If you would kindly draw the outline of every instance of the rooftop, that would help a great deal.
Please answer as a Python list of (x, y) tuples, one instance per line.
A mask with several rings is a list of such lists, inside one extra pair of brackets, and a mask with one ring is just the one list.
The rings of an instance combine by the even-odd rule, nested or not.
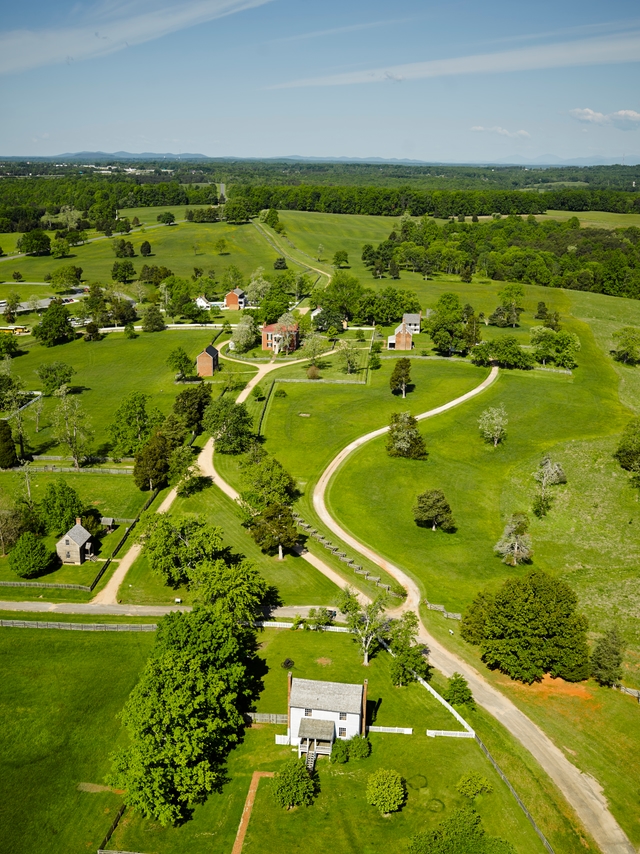
[(309, 738), (324, 741), (333, 741), (335, 736), (335, 726), (333, 721), (329, 721), (303, 717), (300, 721), (297, 737), (302, 738)]
[(76, 524), (67, 532), (64, 538), (69, 538), (79, 546), (83, 545), (91, 538), (91, 534), (80, 524)]
[(420, 324), (421, 320), (421, 315), (412, 313), (405, 313), (402, 318), (402, 323), (415, 324)]
[(211, 357), (215, 358), (218, 354), (218, 352), (216, 348), (212, 345), (208, 345), (202, 352), (200, 355), (202, 355), (202, 353), (205, 353)]
[(293, 678), (290, 699), (290, 707), (310, 709), (321, 711), (344, 712), (354, 714), (360, 714), (362, 710), (363, 684), (339, 683)]

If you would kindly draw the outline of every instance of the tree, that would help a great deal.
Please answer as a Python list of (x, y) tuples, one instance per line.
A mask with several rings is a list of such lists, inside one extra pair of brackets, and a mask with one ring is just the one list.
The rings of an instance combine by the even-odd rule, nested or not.
[(372, 601), (362, 606), (356, 594), (350, 587), (346, 586), (339, 597), (338, 606), (347, 619), (347, 624), (355, 635), (360, 646), (363, 657), (363, 665), (368, 666), (370, 656), (375, 652), (380, 639), (386, 635), (388, 628), (388, 621), (384, 614), (385, 597), (379, 595)]
[(89, 342), (102, 340), (103, 336), (98, 325), (93, 321), (86, 324), (85, 329), (85, 333), (83, 337), (85, 341)]
[(169, 471), (169, 449), (167, 440), (160, 434), (155, 434), (135, 453), (133, 475), (136, 486), (142, 490), (161, 488), (166, 484)]
[(247, 449), (251, 440), (253, 428), (253, 420), (244, 403), (236, 404), (230, 397), (223, 397), (210, 403), (204, 413), (202, 424), (204, 429), (214, 438), (215, 448), (219, 452), (227, 454), (239, 454)]
[(83, 510), (83, 504), (76, 490), (72, 487), (61, 477), (48, 484), (40, 506), (41, 515), (48, 532), (55, 535), (61, 535), (71, 528), (75, 522), (76, 518), (81, 517)]
[(386, 445), (387, 453), (391, 456), (398, 456), (413, 459), (424, 459), (428, 456), (424, 440), (417, 428), (417, 420), (408, 412), (392, 414)]
[(622, 676), (622, 664), (625, 645), (617, 627), (615, 626), (605, 632), (596, 642), (591, 654), (591, 674), (600, 686), (611, 687), (620, 683)]
[(111, 276), (112, 280), (123, 284), (136, 278), (136, 273), (133, 264), (130, 260), (123, 260), (121, 261), (115, 261), (112, 267)]
[(276, 270), (287, 270), (288, 268), (285, 256), (279, 256), (274, 260), (273, 267)]
[(163, 314), (158, 307), (154, 305), (150, 305), (143, 311), (143, 323), (142, 327), (144, 332), (157, 332), (162, 331), (166, 328)]
[(235, 351), (242, 353), (246, 352), (252, 348), (256, 343), (258, 339), (258, 332), (254, 318), (250, 315), (243, 315), (233, 332), (231, 340), (233, 342)]
[(459, 779), (456, 785), (456, 790), (465, 797), (473, 799), (478, 795), (485, 793), (489, 794), (494, 790), (488, 780), (477, 772), (468, 772)]
[(495, 447), (506, 438), (506, 429), (508, 422), (507, 414), (503, 404), (498, 407), (491, 407), (483, 411), (478, 421), (480, 431), (485, 441), (492, 443)]
[(502, 367), (513, 369), (529, 369), (533, 366), (534, 356), (519, 345), (515, 336), (506, 335), (489, 342), (485, 342), (474, 348), (471, 357), (472, 362), (477, 365), (485, 366), (495, 362)]
[(51, 243), (51, 254), (53, 258), (58, 259), (66, 257), (69, 255), (69, 244), (68, 240), (61, 238), (56, 238)]
[(164, 419), (159, 409), (149, 409), (150, 396), (140, 392), (131, 392), (122, 401), (115, 414), (109, 430), (114, 453), (119, 457), (134, 455), (144, 445), (156, 428), (160, 426)]
[(75, 468), (79, 471), (81, 458), (85, 456), (92, 435), (87, 423), (88, 417), (77, 396), (67, 394), (67, 386), (62, 386), (55, 394), (59, 399), (53, 414), (53, 432), (56, 439), (59, 444), (65, 445), (73, 460)]
[(348, 265), (348, 253), (344, 250), (339, 250), (335, 252), (332, 264), (335, 268), (340, 268)]
[(193, 361), (182, 346), (171, 351), (168, 356), (166, 363), (169, 368), (177, 372), (177, 380), (182, 381), (189, 376), (193, 376), (195, 370)]
[(251, 517), (247, 524), (250, 533), (257, 545), (264, 551), (271, 554), (278, 553), (279, 560), (283, 560), (283, 548), (292, 549), (297, 544), (299, 537), (291, 508), (283, 504), (270, 503), (259, 513)]
[(447, 687), (443, 693), (444, 699), (453, 706), (457, 706), (468, 705), (472, 710), (475, 706), (472, 693), (468, 686), (467, 680), (458, 672), (454, 672), (448, 680)]
[(407, 358), (399, 358), (395, 364), (390, 379), (390, 388), (393, 393), (401, 391), (403, 399), (406, 398), (406, 390), (411, 381), (410, 373), (411, 371), (411, 361)]
[[(18, 444), (20, 459), (24, 460), (26, 455), (25, 451), (28, 441), (27, 432), (24, 417), (23, 407), (25, 403), (24, 395), (21, 382), (8, 376), (0, 376), (0, 380), (8, 381), (8, 384), (0, 383), (0, 399), (3, 399), (3, 406), (9, 413), (9, 418), (7, 419), (11, 424), (13, 439)], [(5, 385), (4, 389), (1, 387)]]
[(405, 781), (398, 772), (391, 770), (379, 769), (368, 777), (366, 792), (367, 802), (378, 809), (384, 815), (398, 811), (405, 801), (407, 793)]
[(131, 258), (135, 256), (135, 251), (131, 241), (126, 241), (122, 238), (113, 241), (112, 245), (117, 258)]
[(228, 250), (228, 241), (224, 238), (220, 238), (215, 242), (213, 247), (215, 252), (219, 255), (226, 254)]
[(640, 418), (634, 418), (626, 426), (622, 434), (618, 447), (613, 456), (618, 461), (622, 468), (635, 473), (640, 472)]
[(429, 650), (424, 644), (416, 644), (419, 626), (417, 615), (413, 612), (405, 612), (399, 619), (391, 621), (388, 627), (388, 636), (394, 657), (391, 666), (390, 673), (393, 684), (399, 687), (413, 683), (419, 677), (427, 680), (431, 678), (431, 668), (427, 658)]
[(140, 539), (144, 546), (144, 551), (153, 573), (159, 576), (169, 586), (176, 587), (191, 580), (198, 567), (203, 565), (210, 566), (215, 564), (223, 555), (222, 529), (195, 519), (175, 519), (168, 514), (156, 514), (147, 518), (144, 523)]
[(515, 850), (511, 844), (499, 838), (486, 835), (479, 816), (472, 807), (468, 806), (453, 811), (437, 828), (418, 834), (412, 838), (408, 848), (408, 854), (515, 854)]
[(58, 269), (51, 275), (50, 282), (52, 289), (58, 293), (63, 293), (68, 292), (80, 285), (82, 272), (82, 268), (72, 265), (68, 265)]
[(626, 326), (613, 333), (613, 337), (617, 344), (614, 354), (614, 358), (625, 363), (636, 364), (640, 361), (640, 329), (633, 327)]
[(499, 293), (502, 307), (506, 310), (509, 324), (515, 328), (518, 324), (519, 316), (524, 310), (522, 304), (524, 297), (524, 289), (521, 284), (513, 283), (508, 283)]
[(175, 216), (172, 212), (166, 211), (157, 215), (157, 221), (166, 225), (172, 225), (175, 221)]
[(430, 526), (434, 532), (438, 526), (445, 531), (454, 531), (456, 526), (449, 503), (448, 503), (442, 490), (434, 489), (418, 495), (413, 511), (415, 521), (420, 526), (425, 527)]
[(0, 509), (0, 556), (4, 557), (15, 544), (24, 531), (25, 525), (24, 515), (19, 509), (3, 503), (3, 505)]
[(534, 479), (539, 483), (539, 492), (534, 501), (534, 514), (539, 517), (546, 515), (551, 505), (551, 498), (549, 491), (551, 486), (567, 482), (566, 476), (560, 463), (554, 463), (551, 459), (549, 455), (545, 455), (539, 464), (538, 470), (533, 475)]
[(534, 354), (536, 359), (544, 365), (546, 365), (547, 360), (552, 361), (555, 353), (555, 342), (556, 334), (554, 330), (543, 326), (535, 326), (531, 328), (531, 342), (534, 348)]
[(244, 201), (241, 199), (233, 199), (228, 201), (224, 204), (223, 215), (227, 222), (234, 223), (243, 223), (249, 221), (250, 215), (248, 208)]
[(6, 420), (0, 420), (0, 469), (8, 469), (18, 466), (18, 460), (14, 443), (10, 427)]
[(317, 259), (319, 262), (324, 251), (324, 247), (323, 244), (319, 244), (317, 248)]
[(145, 240), (142, 243), (140, 247), (140, 252), (141, 256), (145, 257), (149, 257), (152, 253), (151, 245), (149, 241)]
[[(21, 302), (21, 296), (15, 292), (11, 292), (5, 297), (4, 318), (7, 324), (13, 324), (16, 318), (16, 314)], [(9, 335), (2, 335), (3, 339), (7, 339), (15, 344), (15, 349), (9, 354), (12, 355), (18, 350), (16, 339)], [(7, 347), (6, 343), (2, 349), (6, 351)]]
[(322, 336), (316, 333), (310, 333), (304, 340), (304, 344), (302, 350), (302, 356), (309, 359), (311, 365), (315, 366), (319, 357), (328, 350), (328, 345), (326, 339)]
[(51, 241), (48, 235), (41, 229), (35, 229), (24, 234), (17, 242), (17, 250), (26, 254), (37, 255), (46, 255), (50, 253)]
[(453, 293), (444, 293), (438, 300), (425, 325), (426, 330), (431, 337), (437, 351), (448, 356), (452, 355), (454, 351), (464, 349), (465, 345), (463, 317), (463, 308), (457, 295)]
[(271, 504), (291, 505), (297, 496), (296, 482), (276, 459), (263, 450), (261, 446), (255, 444), (246, 459), (241, 462), (241, 472), (243, 488), (241, 495), (243, 503), (254, 510), (261, 511)]
[(66, 306), (58, 299), (54, 299), (44, 313), (41, 322), (32, 328), (32, 334), (45, 346), (49, 347), (75, 340), (77, 334), (71, 325), (69, 312)]
[(269, 586), (253, 564), (246, 559), (231, 565), (222, 559), (214, 562), (200, 562), (189, 572), (189, 586), (193, 593), (195, 602), (208, 605), (221, 604), (234, 622), (250, 624), (261, 615), (261, 611), (269, 594)]
[(45, 573), (51, 564), (54, 556), (48, 551), (45, 543), (29, 530), (22, 534), (9, 554), (9, 568), (21, 578), (31, 578)]
[(197, 432), (201, 429), (204, 413), (207, 407), (211, 402), (212, 386), (207, 383), (198, 383), (182, 390), (175, 398), (173, 406), (173, 411), (184, 423), (187, 429)]
[(159, 624), (154, 651), (124, 707), (121, 718), (128, 735), (128, 744), (113, 757), (113, 770), (109, 783), (124, 790), (127, 805), (166, 826), (183, 822), (190, 817), (194, 806), (203, 802), (210, 793), (220, 790), (226, 778), (224, 767), (227, 754), (242, 738), (244, 719), (259, 688), (254, 674), (256, 654), (255, 630), (235, 625), (223, 608), (198, 606), (190, 613), (173, 613), (163, 618)]
[(304, 758), (291, 758), (283, 765), (282, 770), (275, 775), (271, 788), (272, 794), (277, 804), (283, 808), (290, 809), (296, 806), (307, 806), (312, 803), (317, 793), (318, 787), (314, 776), (310, 775), (307, 770)]
[(359, 349), (355, 343), (351, 341), (342, 341), (338, 353), (338, 357), (342, 364), (342, 370), (348, 374), (354, 373), (358, 367), (360, 355)]
[(505, 527), (501, 538), (495, 546), (493, 551), (502, 556), (503, 563), (512, 566), (530, 562), (533, 555), (532, 542), (528, 530), (528, 518), (526, 514), (515, 513)]
[(52, 362), (43, 364), (35, 371), (37, 374), (42, 384), (44, 394), (50, 396), (63, 385), (68, 385), (72, 377), (76, 372), (72, 366), (60, 361), (54, 361)]
[[(498, 669), (512, 678), (529, 684), (542, 678), (545, 673), (571, 681), (579, 681), (589, 676), (590, 664), (586, 638), (587, 622), (585, 617), (577, 612), (577, 596), (569, 585), (540, 571), (530, 571), (523, 577), (507, 579), (495, 595), (485, 595), (483, 619), (475, 619), (475, 635), (478, 639), (483, 661), (492, 669)], [(461, 632), (464, 638), (475, 644), (464, 629), (469, 615), (464, 614)]]
[(19, 352), (19, 344), (17, 338), (12, 334), (3, 334), (0, 338), (0, 359), (4, 359), (7, 357), (13, 357)]

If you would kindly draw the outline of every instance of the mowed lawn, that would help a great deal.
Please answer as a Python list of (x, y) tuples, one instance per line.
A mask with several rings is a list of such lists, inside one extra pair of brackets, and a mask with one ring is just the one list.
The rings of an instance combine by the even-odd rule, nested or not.
[[(223, 544), (236, 554), (244, 555), (254, 563), (268, 583), (276, 588), (283, 605), (333, 605), (339, 591), (334, 584), (300, 557), (289, 554), (281, 562), (277, 557), (264, 554), (258, 547), (243, 526), (240, 512), (236, 504), (214, 485), (187, 499), (178, 497), (171, 510), (172, 515), (178, 517), (193, 517), (221, 528), (223, 533)], [(133, 565), (118, 595), (122, 602), (134, 604), (171, 604), (177, 595), (186, 603), (191, 601), (190, 593), (183, 587), (176, 589), (166, 586), (160, 578), (153, 574), (144, 552)]]
[[(286, 672), (280, 665), (286, 657), (293, 659), (295, 677), (360, 682), (369, 679), (368, 697), (378, 706), (377, 724), (415, 727), (413, 736), (371, 734), (373, 753), (367, 760), (332, 767), (325, 758), (318, 761), (321, 793), (313, 806), (288, 812), (277, 808), (271, 799), (268, 780), (261, 781), (244, 851), (293, 853), (300, 851), (301, 839), (309, 852), (325, 852), (329, 841), (336, 854), (402, 852), (412, 834), (437, 824), (464, 802), (454, 789), (460, 775), (474, 769), (489, 779), (495, 790), (475, 803), (489, 833), (508, 838), (522, 854), (544, 850), (521, 810), (473, 740), (431, 739), (425, 735), (426, 726), (459, 726), (421, 687), (394, 688), (389, 677), (389, 655), (381, 653), (373, 659), (369, 668), (363, 669), (358, 649), (349, 636), (270, 630), (258, 635), (269, 670), (264, 678), (265, 686), (257, 706), (259, 712), (286, 712)], [(193, 820), (179, 828), (165, 829), (128, 812), (110, 844), (119, 850), (155, 852), (159, 854), (225, 852), (231, 851), (252, 774), (255, 770), (275, 771), (292, 755), (289, 748), (274, 745), (274, 734), (285, 731), (283, 726), (259, 725), (247, 730), (244, 744), (231, 754), (228, 763), (229, 780), (220, 795), (212, 795), (204, 805), (196, 808)], [(379, 767), (396, 769), (407, 779), (408, 801), (401, 812), (385, 820), (364, 802), (367, 776)], [(579, 851), (577, 840), (566, 825), (565, 844), (558, 851)]]
[[(72, 366), (76, 371), (70, 383), (88, 415), (90, 427), (94, 434), (93, 447), (97, 450), (109, 441), (109, 426), (122, 399), (131, 392), (142, 392), (150, 396), (149, 405), (166, 414), (170, 411), (175, 397), (184, 386), (175, 383), (175, 373), (167, 367), (166, 360), (172, 350), (182, 346), (193, 359), (211, 340), (213, 332), (203, 328), (186, 330), (178, 329), (155, 333), (140, 332), (135, 339), (126, 339), (123, 333), (111, 332), (100, 342), (86, 342), (81, 338), (69, 343), (49, 348), (43, 346), (31, 338), (23, 339), (21, 345), (23, 353), (12, 360), (13, 374), (21, 378), (28, 390), (41, 390), (41, 383), (35, 371), (43, 364), (60, 361)], [(32, 449), (36, 453), (61, 453), (55, 442), (51, 422), (55, 399), (46, 398), (39, 431), (36, 433), (31, 410), (24, 410)], [(248, 365), (244, 370), (252, 371)]]
[(137, 680), (152, 646), (154, 634), (116, 634), (4, 628), (0, 630), (0, 821), (2, 828), (0, 851), (15, 854), (38, 852), (57, 854), (96, 850), (122, 802), (121, 796), (102, 789), (105, 775), (110, 771), (109, 755), (123, 743), (123, 733), (116, 717)]
[[(180, 222), (174, 225), (135, 229), (128, 235), (115, 235), (111, 238), (99, 239), (72, 248), (70, 256), (62, 259), (55, 259), (49, 256), (37, 257), (26, 256), (10, 260), (0, 261), (0, 280), (10, 281), (13, 270), (19, 270), (26, 281), (43, 282), (45, 275), (71, 263), (83, 269), (83, 280), (90, 282), (97, 281), (104, 285), (111, 284), (111, 271), (116, 257), (112, 246), (113, 240), (123, 238), (132, 243), (136, 254), (132, 262), (137, 275), (144, 264), (168, 267), (176, 275), (190, 277), (196, 267), (202, 268), (207, 275), (213, 269), (218, 280), (230, 265), (236, 265), (246, 278), (258, 265), (273, 272), (273, 264), (279, 253), (267, 242), (257, 228), (250, 223), (242, 224)], [(151, 244), (152, 254), (148, 257), (140, 256), (140, 246), (145, 240)], [(227, 241), (226, 251), (222, 255), (213, 247), (221, 237)], [(34, 288), (26, 285), (17, 285), (16, 291), (28, 297)], [(174, 209), (178, 219), (184, 215), (184, 207)], [(118, 289), (131, 290), (126, 285)]]

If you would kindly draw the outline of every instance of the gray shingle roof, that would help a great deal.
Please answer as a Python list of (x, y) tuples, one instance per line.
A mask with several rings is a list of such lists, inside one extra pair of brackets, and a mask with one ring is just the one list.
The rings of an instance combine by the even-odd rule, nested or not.
[(91, 538), (91, 534), (80, 524), (76, 524), (69, 530), (65, 536), (65, 538), (69, 538), (79, 546), (83, 545)]
[(421, 320), (420, 314), (405, 313), (402, 318), (402, 322), (410, 324), (420, 324)]
[(243, 290), (239, 288), (235, 288), (232, 292), (239, 296), (243, 296), (244, 295), (244, 291)]
[(343, 712), (360, 715), (362, 707), (363, 685), (357, 684), (328, 682), (293, 678), (290, 699), (290, 706), (297, 708), (308, 708), (320, 711)]
[(335, 736), (335, 726), (333, 721), (328, 721), (310, 718), (302, 718), (300, 721), (297, 738), (307, 738), (316, 739), (324, 741), (333, 741)]

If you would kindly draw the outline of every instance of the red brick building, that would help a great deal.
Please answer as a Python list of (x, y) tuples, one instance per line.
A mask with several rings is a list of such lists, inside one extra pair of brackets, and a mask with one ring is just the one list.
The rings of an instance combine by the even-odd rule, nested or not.
[(218, 350), (210, 344), (198, 355), (196, 361), (197, 373), (199, 377), (213, 376), (218, 367)]
[(281, 352), (291, 352), (297, 349), (299, 345), (299, 329), (297, 324), (288, 327), (284, 327), (280, 324), (276, 323), (263, 326), (262, 331), (262, 350), (270, 350), (276, 355)]
[(230, 310), (240, 310), (245, 308), (246, 303), (245, 292), (241, 289), (237, 288), (226, 294), (224, 302), (224, 308)]

